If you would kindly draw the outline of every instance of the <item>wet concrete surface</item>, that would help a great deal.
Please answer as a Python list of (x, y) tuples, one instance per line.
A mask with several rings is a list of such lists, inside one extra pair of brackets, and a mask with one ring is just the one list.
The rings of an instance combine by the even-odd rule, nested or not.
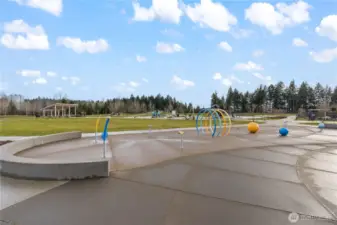
[[(291, 224), (288, 219), (289, 212), (294, 212), (315, 217), (308, 220), (301, 219), (295, 224), (317, 225), (337, 224), (336, 215), (337, 211), (336, 184), (337, 168), (334, 169), (335, 155), (329, 153), (335, 150), (330, 141), (320, 141), (307, 139), (308, 135), (312, 135), (312, 131), (295, 130), (296, 137), (281, 139), (276, 136), (267, 136), (262, 132), (258, 135), (247, 135), (243, 129), (233, 130), (233, 135), (222, 139), (212, 139), (208, 137), (198, 137), (199, 144), (186, 142), (182, 153), (179, 149), (178, 135), (170, 133), (153, 134), (150, 138), (145, 135), (136, 136), (126, 135), (119, 140), (114, 136), (112, 145), (121, 163), (137, 167), (146, 163), (155, 164), (141, 168), (114, 171), (110, 178), (69, 182), (6, 208), (0, 211), (0, 219), (14, 221), (18, 225), (54, 225), (63, 224), (76, 225), (109, 224), (186, 225), (223, 224), (254, 225), (269, 224), (282, 225)], [(195, 133), (187, 132), (185, 138), (193, 140)], [(274, 127), (266, 132), (276, 131)], [(158, 162), (157, 157), (163, 157)], [(167, 161), (161, 162), (165, 157)]]
[(306, 154), (308, 152), (305, 150), (294, 147), (288, 146), (276, 146), (274, 147), (268, 147), (267, 150), (269, 150), (285, 154), (287, 154), (299, 156)]
[(276, 152), (266, 151), (268, 150), (256, 149), (243, 149), (245, 150), (235, 151), (231, 151), (230, 154), (238, 156), (250, 158), (259, 160), (268, 161), (276, 163), (286, 164), (291, 165), (295, 165), (297, 161), (297, 157), (295, 156), (285, 154)]

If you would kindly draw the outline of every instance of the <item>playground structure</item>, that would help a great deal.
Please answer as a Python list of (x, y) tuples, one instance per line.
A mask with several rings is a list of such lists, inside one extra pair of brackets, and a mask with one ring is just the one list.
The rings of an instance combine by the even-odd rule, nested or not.
[[(71, 117), (71, 115), (77, 115), (77, 110), (78, 104), (72, 104), (58, 103), (54, 103), (56, 104), (49, 105), (41, 109), (40, 111), (42, 111), (42, 115), (43, 117), (47, 116), (54, 117)], [(73, 109), (73, 114), (72, 112)]]
[(197, 115), (196, 120), (196, 126), (197, 134), (200, 135), (200, 131), (203, 134), (211, 134), (212, 137), (217, 136), (222, 136), (229, 135), (231, 128), (232, 125), (230, 116), (228, 114), (225, 110), (216, 108), (203, 108), (205, 109), (201, 109)]
[(152, 112), (152, 118), (159, 118), (160, 116), (160, 112), (157, 110), (156, 110)]

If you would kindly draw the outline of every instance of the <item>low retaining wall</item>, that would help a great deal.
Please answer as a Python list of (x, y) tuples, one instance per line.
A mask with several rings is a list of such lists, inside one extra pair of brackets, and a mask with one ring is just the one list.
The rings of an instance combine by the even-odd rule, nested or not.
[(16, 156), (19, 153), (34, 147), (57, 142), (82, 138), (82, 132), (65, 132), (67, 133), (62, 133), (43, 136), (20, 140), (4, 145), (0, 147), (0, 174), (11, 177), (29, 179), (59, 180), (82, 179), (96, 177), (105, 177), (109, 176), (109, 163), (108, 159), (103, 159), (88, 161), (77, 161), (57, 160), (33, 158), (27, 158)]
[(337, 124), (325, 124), (325, 128), (330, 129), (337, 129)]

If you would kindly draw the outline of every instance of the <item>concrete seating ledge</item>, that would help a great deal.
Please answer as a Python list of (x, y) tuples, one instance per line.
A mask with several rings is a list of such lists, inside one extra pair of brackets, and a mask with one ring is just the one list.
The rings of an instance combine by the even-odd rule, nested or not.
[(68, 132), (30, 138), (20, 140), (0, 146), (0, 175), (17, 178), (40, 180), (65, 180), (82, 179), (98, 177), (109, 177), (109, 159), (100, 159), (88, 161), (60, 160), (56, 160), (32, 158), (27, 158), (16, 156), (19, 152), (27, 150), (34, 147), (61, 141), (65, 141), (74, 139), (78, 139), (82, 137), (82, 133), (77, 131), (73, 132)]

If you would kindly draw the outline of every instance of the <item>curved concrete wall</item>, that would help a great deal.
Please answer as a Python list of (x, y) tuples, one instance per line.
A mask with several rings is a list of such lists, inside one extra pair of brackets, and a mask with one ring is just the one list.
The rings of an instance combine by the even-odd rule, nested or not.
[(94, 177), (105, 177), (109, 176), (109, 159), (103, 159), (88, 161), (53, 160), (33, 158), (27, 158), (16, 156), (19, 152), (21, 152), (37, 146), (63, 141), (78, 139), (82, 137), (82, 132), (65, 132), (67, 133), (62, 133), (43, 136), (20, 140), (4, 145), (0, 147), (0, 173), (5, 176), (28, 179), (64, 180), (75, 179), (82, 179)]

